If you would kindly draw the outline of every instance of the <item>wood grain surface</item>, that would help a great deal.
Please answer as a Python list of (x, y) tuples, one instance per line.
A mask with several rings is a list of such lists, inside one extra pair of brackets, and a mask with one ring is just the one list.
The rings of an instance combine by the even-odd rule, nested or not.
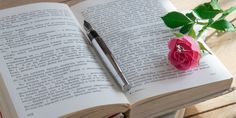
[[(232, 93), (210, 100), (204, 102), (187, 108), (186, 110), (185, 117), (188, 118), (236, 118), (236, 91), (232, 92)], [(236, 76), (236, 33), (226, 33), (226, 34), (219, 36), (214, 36), (208, 40), (207, 44), (208, 44), (213, 51), (222, 62), (229, 70), (233, 75), (235, 78)], [(0, 0), (0, 9), (12, 7), (25, 4), (40, 2), (57, 2), (66, 3), (70, 5), (71, 5), (83, 0)], [(178, 10), (189, 10), (201, 3), (211, 0), (171, 0)], [(229, 8), (229, 6), (231, 6), (236, 5), (236, 0), (220, 0), (220, 4), (222, 5), (224, 9)], [(232, 19), (236, 17), (236, 13), (234, 12), (230, 17), (229, 15), (228, 19)], [(234, 79), (233, 86), (236, 86), (236, 82)]]

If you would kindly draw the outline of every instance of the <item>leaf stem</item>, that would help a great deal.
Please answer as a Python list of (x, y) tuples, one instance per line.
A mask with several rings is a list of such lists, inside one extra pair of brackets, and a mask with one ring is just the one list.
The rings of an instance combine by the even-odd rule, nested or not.
[(196, 24), (203, 25), (207, 25), (209, 23), (207, 22), (198, 22), (197, 20)]
[(199, 32), (197, 36), (197, 39), (199, 39), (207, 28), (209, 26), (207, 25), (203, 26), (202, 28)]

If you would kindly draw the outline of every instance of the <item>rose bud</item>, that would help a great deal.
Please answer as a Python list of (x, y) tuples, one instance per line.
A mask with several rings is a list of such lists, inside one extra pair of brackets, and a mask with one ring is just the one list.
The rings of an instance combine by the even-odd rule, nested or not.
[(199, 45), (198, 45), (197, 41), (195, 41), (192, 37), (186, 36), (182, 36), (184, 37), (177, 37), (173, 38), (168, 42), (168, 46), (170, 50), (168, 55), (168, 59), (170, 63), (176, 67), (177, 69), (181, 70), (185, 70), (193, 68), (199, 65), (199, 61), (201, 56), (200, 53)]

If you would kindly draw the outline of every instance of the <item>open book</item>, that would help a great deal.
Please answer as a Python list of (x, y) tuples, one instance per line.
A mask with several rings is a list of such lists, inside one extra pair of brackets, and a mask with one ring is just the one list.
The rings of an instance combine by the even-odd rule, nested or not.
[[(6, 103), (4, 103), (3, 97), (1, 93), (0, 94), (0, 118), (11, 118), (9, 114), (10, 114), (6, 108), (5, 106), (7, 106)], [(159, 117), (157, 118), (183, 118), (185, 111), (185, 109), (180, 109), (180, 110), (169, 113)], [(119, 113), (117, 114), (116, 114), (108, 118), (125, 118), (125, 114), (123, 113)]]
[[(232, 76), (217, 58), (213, 55), (206, 55), (201, 59), (199, 67), (186, 71), (181, 71), (177, 70), (170, 65), (167, 60), (167, 42), (173, 33), (163, 23), (160, 18), (169, 11), (175, 9), (168, 0), (87, 0), (70, 7), (64, 4), (56, 3), (40, 3), (11, 8), (0, 11), (0, 70), (1, 74), (0, 85), (7, 108), (12, 118), (53, 118), (57, 117), (68, 118), (102, 118), (111, 116), (117, 113), (125, 113), (132, 118), (142, 118), (159, 116), (176, 110), (186, 106), (195, 101), (199, 102), (205, 100), (206, 96), (212, 95), (223, 91), (229, 88), (232, 80)], [(82, 24), (84, 19), (91, 23), (105, 41), (117, 60), (123, 72), (132, 86), (131, 90), (127, 92), (122, 92), (113, 79), (83, 34), (84, 30)]]

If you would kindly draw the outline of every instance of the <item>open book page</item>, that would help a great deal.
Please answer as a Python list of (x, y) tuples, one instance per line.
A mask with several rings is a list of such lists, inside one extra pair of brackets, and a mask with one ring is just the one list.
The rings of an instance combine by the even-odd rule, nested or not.
[(101, 105), (116, 104), (123, 103), (127, 104), (129, 102), (124, 95), (112, 80), (110, 75), (101, 63), (96, 55), (84, 39), (79, 27), (80, 26), (67, 5), (55, 3), (38, 3), (4, 10), (0, 11), (0, 41), (0, 61), (1, 63), (0, 70), (11, 99), (20, 118), (37, 118), (56, 117), (88, 108)]
[(230, 74), (214, 55), (207, 55), (202, 58), (200, 62), (200, 66), (191, 70), (185, 71), (181, 71), (177, 70), (169, 64), (167, 59), (168, 51), (167, 45), (169, 38), (173, 36), (173, 33), (165, 26), (160, 17), (165, 15), (167, 11), (174, 10), (173, 5), (167, 0), (95, 0), (88, 0), (71, 7), (73, 12), (78, 17), (82, 17), (91, 23), (105, 41), (109, 47), (111, 49), (128, 80), (132, 85), (132, 89), (126, 94), (130, 101), (133, 103), (146, 98), (166, 93), (189, 88), (225, 79), (232, 77)]

